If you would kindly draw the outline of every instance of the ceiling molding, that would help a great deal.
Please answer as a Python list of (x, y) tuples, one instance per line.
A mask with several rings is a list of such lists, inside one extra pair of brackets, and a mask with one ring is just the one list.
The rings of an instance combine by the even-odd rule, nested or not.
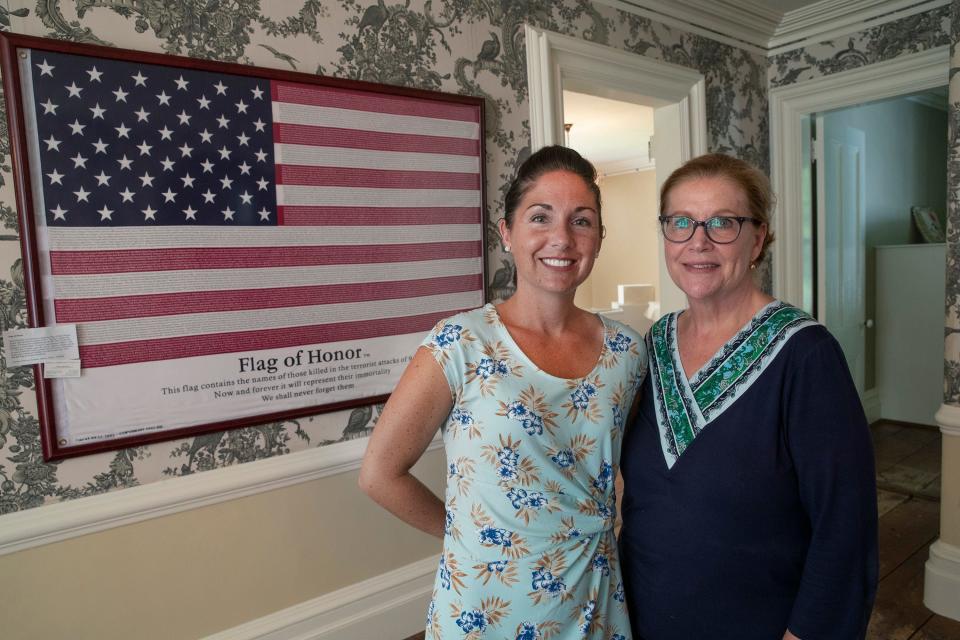
[(598, 171), (603, 177), (612, 177), (625, 174), (655, 169), (655, 161), (644, 155), (637, 155), (637, 156), (605, 162), (601, 162), (595, 163)]
[(597, 4), (602, 4), (755, 53), (774, 55), (827, 40), (838, 38), (862, 30), (947, 5), (951, 0), (822, 0), (801, 8), (783, 13), (768, 7), (758, 0), (594, 0)]

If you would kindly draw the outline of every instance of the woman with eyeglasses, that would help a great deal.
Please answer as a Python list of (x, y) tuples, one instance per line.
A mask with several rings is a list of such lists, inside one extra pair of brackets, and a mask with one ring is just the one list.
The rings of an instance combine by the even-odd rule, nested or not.
[(763, 293), (752, 276), (773, 238), (768, 226), (773, 197), (766, 176), (746, 163), (718, 153), (694, 158), (672, 174), (661, 187), (661, 220), (667, 270), (688, 299), (688, 309), (661, 317), (647, 336), (650, 369), (637, 416), (626, 433), (622, 461), (624, 489), (620, 543), (625, 585), (634, 637), (646, 640), (687, 640), (703, 637), (743, 640), (849, 640), (865, 636), (877, 582), (877, 508), (871, 439), (860, 401), (837, 341), (805, 312)]

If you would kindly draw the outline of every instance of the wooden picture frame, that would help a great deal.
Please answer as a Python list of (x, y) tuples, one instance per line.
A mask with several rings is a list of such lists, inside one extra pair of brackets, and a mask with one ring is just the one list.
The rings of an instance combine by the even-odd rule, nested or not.
[(483, 99), (158, 54), (80, 44), (2, 33), (0, 43), (30, 327), (77, 324), (82, 372), (79, 378), (44, 379), (42, 364), (35, 368), (44, 457), (56, 459), (383, 402), (425, 333), (441, 318), (483, 304), (485, 275)]

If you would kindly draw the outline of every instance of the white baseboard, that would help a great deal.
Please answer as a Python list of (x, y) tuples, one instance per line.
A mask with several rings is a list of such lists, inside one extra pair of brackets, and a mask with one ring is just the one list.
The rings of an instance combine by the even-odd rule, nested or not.
[(930, 554), (925, 566), (924, 603), (927, 608), (942, 616), (956, 620), (960, 620), (960, 547), (938, 540), (930, 546)]
[(364, 581), (207, 637), (206, 640), (368, 640), (372, 639), (399, 640), (424, 630), (427, 609), (440, 556), (433, 556)]
[(960, 436), (960, 406), (949, 404), (942, 404), (935, 416), (935, 420), (939, 426), (942, 434), (948, 436)]

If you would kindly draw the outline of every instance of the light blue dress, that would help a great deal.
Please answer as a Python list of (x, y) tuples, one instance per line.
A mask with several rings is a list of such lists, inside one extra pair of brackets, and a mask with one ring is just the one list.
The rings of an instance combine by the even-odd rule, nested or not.
[(443, 430), (448, 467), (444, 545), (426, 623), (426, 639), (564, 640), (568, 639), (625, 640), (631, 638), (613, 528), (616, 515), (615, 479), (619, 463), (624, 423), (648, 364), (642, 337), (622, 324), (604, 318), (604, 345), (594, 369), (582, 379), (560, 379), (541, 370), (515, 345), (492, 304), (441, 321), (423, 343), (442, 367), (455, 403)]

